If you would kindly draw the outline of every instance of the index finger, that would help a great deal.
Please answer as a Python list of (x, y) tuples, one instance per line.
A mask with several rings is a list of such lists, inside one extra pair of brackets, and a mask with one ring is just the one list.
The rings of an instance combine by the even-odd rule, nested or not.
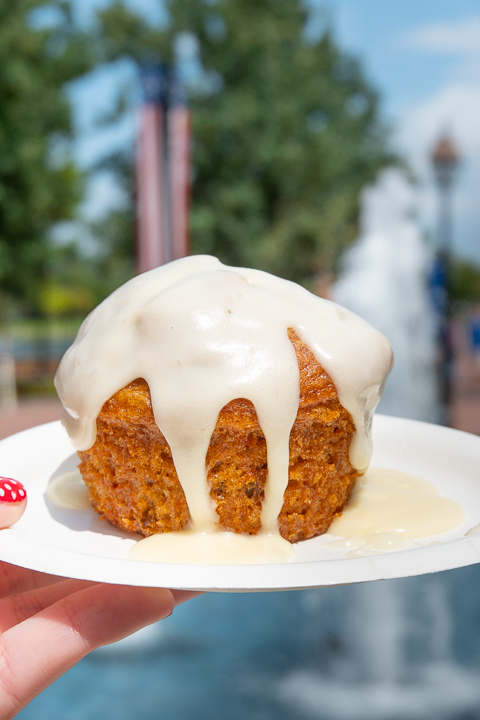
[(4, 562), (0, 562), (0, 599), (9, 595), (16, 595), (32, 589), (37, 589), (60, 581), (64, 579), (60, 577), (51, 575), (20, 567)]

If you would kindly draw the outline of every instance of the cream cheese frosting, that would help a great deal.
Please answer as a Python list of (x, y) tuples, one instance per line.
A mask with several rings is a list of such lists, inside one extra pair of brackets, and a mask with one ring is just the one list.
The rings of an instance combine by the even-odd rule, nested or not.
[(75, 341), (62, 360), (54, 382), (64, 407), (63, 422), (77, 450), (87, 450), (96, 440), (96, 419), (104, 403), (125, 385), (140, 377), (149, 384), (155, 421), (168, 442), (191, 515), (190, 531), (205, 532), (215, 526), (215, 514), (206, 479), (205, 457), (221, 409), (233, 399), (242, 398), (252, 401), (266, 440), (268, 475), (262, 512), (262, 533), (278, 533), (277, 522), (288, 480), (290, 431), (297, 415), (299, 400), (299, 372), (294, 350), (286, 330), (292, 328), (332, 378), (341, 404), (350, 413), (356, 430), (350, 449), (351, 464), (360, 472), (366, 471), (371, 457), (371, 420), (394, 360), (388, 340), (358, 316), (332, 302), (316, 297), (300, 286), (258, 270), (229, 267), (210, 256), (190, 256), (142, 274), (119, 288), (94, 310), (84, 322)]

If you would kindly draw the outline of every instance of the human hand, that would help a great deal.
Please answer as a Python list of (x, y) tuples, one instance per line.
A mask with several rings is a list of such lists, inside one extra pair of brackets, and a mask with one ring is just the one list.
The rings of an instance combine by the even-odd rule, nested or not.
[(140, 629), (170, 615), (176, 605), (196, 595), (185, 591), (110, 585), (76, 580), (62, 579), (0, 562), (0, 720), (10, 720), (39, 693), (91, 651), (101, 646), (115, 642)]
[(0, 720), (10, 720), (37, 695), (91, 651), (101, 646), (115, 642), (146, 626), (170, 615), (176, 605), (198, 594), (185, 591), (102, 584), (93, 582), (60, 578), (0, 562)]

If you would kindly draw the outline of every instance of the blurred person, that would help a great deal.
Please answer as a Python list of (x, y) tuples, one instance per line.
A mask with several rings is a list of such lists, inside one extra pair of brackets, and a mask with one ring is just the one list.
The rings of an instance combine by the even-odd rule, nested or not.
[(474, 308), (468, 322), (468, 331), (469, 347), (477, 363), (480, 364), (480, 305), (474, 306)]

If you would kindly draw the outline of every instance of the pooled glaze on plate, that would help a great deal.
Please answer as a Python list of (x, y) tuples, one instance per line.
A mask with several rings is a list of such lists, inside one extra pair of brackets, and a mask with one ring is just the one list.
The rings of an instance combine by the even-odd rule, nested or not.
[[(329, 547), (347, 551), (347, 557), (359, 557), (403, 549), (411, 542), (421, 538), (441, 535), (457, 528), (465, 522), (465, 513), (457, 502), (441, 495), (435, 487), (423, 478), (395, 470), (370, 467), (365, 475), (359, 479), (351, 499), (340, 517), (333, 521), (328, 533), (340, 538), (327, 543)], [(278, 534), (261, 533), (255, 536), (225, 532), (196, 532), (189, 530), (180, 532), (158, 533), (138, 541), (129, 552), (128, 559), (155, 562), (205, 564), (266, 564), (287, 562), (295, 556), (295, 548)], [(55, 478), (48, 486), (46, 495), (56, 506), (83, 511), (90, 506), (87, 489), (78, 469)]]
[(441, 495), (435, 487), (423, 478), (396, 470), (370, 467), (364, 475), (358, 479), (351, 498), (341, 516), (333, 521), (328, 532), (343, 539), (331, 542), (329, 546), (348, 550), (347, 557), (354, 557), (401, 549), (410, 541), (443, 534), (460, 527), (465, 521), (465, 514), (462, 508), (457, 502)]
[(83, 510), (92, 508), (88, 495), (88, 491), (81, 474), (79, 470), (77, 469), (61, 475), (49, 483), (46, 493), (46, 497), (53, 503), (59, 507), (75, 510)]

